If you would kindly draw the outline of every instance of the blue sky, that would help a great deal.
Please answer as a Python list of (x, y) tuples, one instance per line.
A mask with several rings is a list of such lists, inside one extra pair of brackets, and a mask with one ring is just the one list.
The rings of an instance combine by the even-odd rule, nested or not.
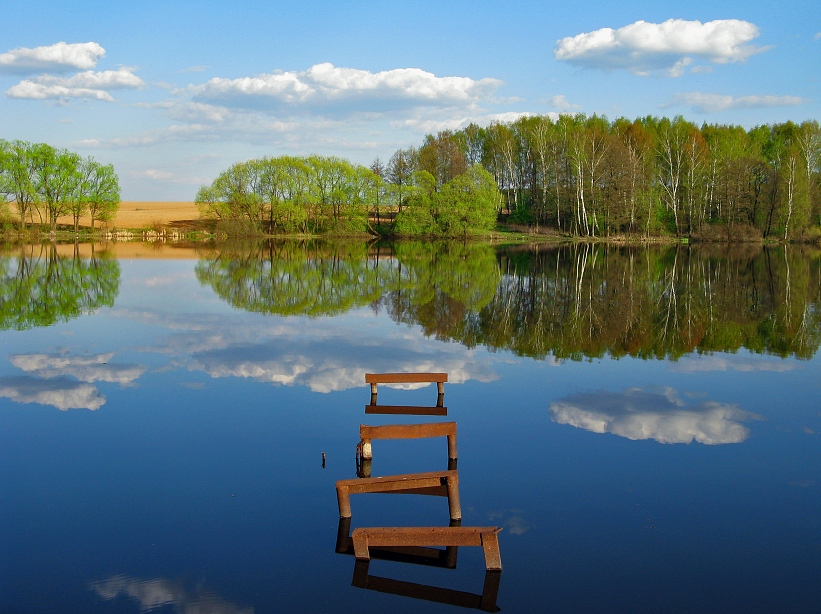
[(263, 155), (318, 153), (343, 156), (367, 165), (377, 156), (388, 158), (397, 148), (419, 143), (426, 132), (534, 113), (584, 112), (627, 117), (682, 114), (691, 120), (745, 125), (821, 117), (821, 3), (814, 1), (692, 3), (584, 2), (568, 4), (540, 2), (251, 2), (17, 2), (6, 3), (0, 57), (0, 138), (49, 142), (116, 165), (125, 200), (192, 200), (197, 189), (233, 162)]

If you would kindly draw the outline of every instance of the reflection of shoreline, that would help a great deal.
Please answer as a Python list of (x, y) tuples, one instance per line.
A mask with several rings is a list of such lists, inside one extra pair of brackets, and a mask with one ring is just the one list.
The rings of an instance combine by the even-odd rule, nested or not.
[(254, 607), (240, 607), (224, 600), (219, 595), (201, 590), (191, 596), (180, 583), (161, 578), (147, 579), (134, 578), (122, 575), (117, 575), (105, 580), (90, 582), (89, 588), (105, 601), (112, 601), (122, 594), (139, 602), (141, 611), (149, 611), (169, 605), (173, 606), (175, 612), (183, 614), (253, 614)]
[(751, 431), (738, 422), (753, 419), (762, 419), (758, 415), (744, 411), (734, 405), (708, 401), (688, 408), (674, 390), (669, 388), (660, 393), (636, 389), (629, 389), (616, 393), (603, 391), (594, 393), (581, 393), (553, 403), (549, 407), (550, 419), (560, 424), (566, 424), (597, 433), (610, 433), (632, 440), (652, 439), (666, 444), (697, 442), (710, 445), (734, 443), (740, 443), (746, 440)]
[(72, 257), (59, 256), (56, 244), (44, 245), (21, 245), (15, 251), (17, 257), (13, 258), (0, 254), (0, 330), (24, 330), (35, 327), (50, 326), (62, 321), (67, 321), (95, 311), (103, 306), (112, 306), (119, 290), (120, 276), (119, 262), (105, 254), (94, 254), (88, 259), (81, 258), (77, 250), (80, 245), (74, 246), (75, 252)]
[(352, 244), (303, 244), (271, 242), (220, 253), (197, 263), (197, 278), (235, 308), (272, 315), (339, 315), (357, 307), (384, 308), (395, 322), (420, 326), (426, 335), (442, 340), (454, 340), (470, 348), (478, 345), (535, 358), (572, 359), (631, 356), (644, 359), (675, 359), (694, 352), (736, 352), (741, 348), (782, 357), (812, 358), (821, 344), (821, 309), (814, 288), (821, 287), (821, 261), (800, 250), (766, 247), (727, 247), (717, 252), (712, 246), (639, 247), (607, 245), (540, 246), (527, 250), (410, 242), (397, 243), (387, 255)]

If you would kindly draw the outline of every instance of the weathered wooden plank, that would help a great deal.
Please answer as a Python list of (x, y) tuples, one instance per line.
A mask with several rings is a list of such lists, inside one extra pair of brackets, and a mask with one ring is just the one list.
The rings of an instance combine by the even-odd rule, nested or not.
[(439, 406), (434, 407), (420, 406), (393, 406), (370, 404), (365, 406), (365, 414), (395, 415), (418, 415), (441, 416), (447, 416), (448, 411), (447, 407)]
[(381, 373), (377, 374), (373, 373), (365, 373), (365, 379), (366, 383), (407, 383), (448, 382), (448, 373)]

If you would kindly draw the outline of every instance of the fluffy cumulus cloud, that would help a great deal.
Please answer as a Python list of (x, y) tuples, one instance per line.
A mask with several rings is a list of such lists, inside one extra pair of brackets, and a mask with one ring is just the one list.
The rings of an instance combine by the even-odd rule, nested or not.
[(768, 48), (749, 44), (760, 35), (758, 28), (750, 22), (732, 19), (706, 22), (671, 19), (661, 23), (639, 21), (617, 29), (605, 28), (564, 38), (558, 41), (554, 49), (554, 58), (587, 68), (610, 69), (626, 69), (638, 75), (646, 75), (656, 71), (664, 71), (671, 76), (679, 76), (696, 60), (719, 64), (743, 61), (752, 55)]
[(749, 429), (739, 422), (752, 419), (761, 419), (757, 415), (740, 409), (736, 405), (707, 401), (695, 406), (688, 406), (678, 396), (675, 390), (668, 388), (660, 392), (632, 389), (619, 392), (603, 392), (577, 394), (551, 404), (549, 408), (551, 419), (557, 423), (570, 425), (597, 433), (611, 433), (633, 440), (653, 439), (665, 444), (698, 442), (712, 445), (744, 442), (749, 435)]
[(19, 369), (48, 379), (69, 376), (83, 382), (91, 383), (99, 381), (119, 384), (123, 386), (131, 384), (145, 372), (146, 368), (138, 365), (110, 362), (115, 354), (107, 353), (90, 356), (74, 356), (63, 354), (27, 354), (10, 356), (10, 362)]
[(735, 97), (730, 95), (724, 95), (711, 93), (689, 92), (676, 94), (671, 102), (664, 107), (681, 106), (688, 107), (698, 113), (712, 113), (730, 110), (757, 108), (764, 108), (784, 106), (794, 106), (804, 104), (808, 101), (800, 97), (794, 96), (757, 95)]
[(43, 75), (22, 81), (9, 89), (6, 93), (10, 98), (37, 99), (58, 99), (81, 98), (109, 101), (114, 101), (108, 90), (125, 89), (135, 89), (144, 87), (145, 83), (142, 79), (133, 73), (134, 68), (128, 67), (122, 67), (116, 70), (102, 71), (84, 71), (70, 77), (58, 77), (51, 75)]
[(16, 48), (0, 54), (0, 73), (15, 74), (28, 74), (58, 72), (68, 72), (93, 68), (101, 58), (105, 56), (105, 49), (96, 42), (78, 43), (70, 43), (60, 42), (52, 45), (29, 48)]
[(326, 106), (353, 101), (361, 104), (361, 110), (369, 110), (366, 101), (379, 107), (387, 102), (411, 105), (465, 105), (489, 98), (502, 83), (498, 79), (486, 78), (477, 80), (467, 77), (440, 77), (418, 68), (402, 68), (376, 72), (353, 68), (337, 67), (330, 63), (315, 64), (306, 71), (281, 71), (236, 79), (214, 78), (201, 85), (189, 87), (194, 99), (200, 101), (220, 101), (226, 104), (266, 104), (303, 105)]
[(18, 403), (34, 403), (53, 406), (64, 411), (70, 409), (84, 409), (95, 410), (105, 404), (105, 399), (94, 386), (62, 378), (58, 379), (41, 379), (28, 376), (0, 378), (0, 396)]
[[(123, 148), (155, 145), (167, 142), (237, 141), (276, 147), (283, 152), (303, 153), (307, 151), (333, 152), (338, 155), (377, 149), (387, 137), (395, 147), (395, 131), (410, 131), (422, 134), (463, 127), (471, 123), (486, 125), (495, 120), (508, 121), (529, 113), (506, 112), (497, 106), (516, 103), (519, 99), (499, 99), (494, 96), (502, 81), (488, 77), (439, 76), (418, 68), (399, 68), (376, 72), (356, 68), (338, 67), (326, 62), (314, 65), (303, 71), (277, 71), (239, 78), (214, 77), (202, 83), (170, 89), (170, 98), (160, 102), (138, 103), (138, 107), (157, 109), (175, 125), (111, 139), (89, 139), (79, 142), (83, 147), (104, 148)], [(8, 95), (45, 96), (47, 84), (31, 79), (24, 88), (22, 84)], [(86, 89), (82, 95), (109, 100), (108, 91)]]

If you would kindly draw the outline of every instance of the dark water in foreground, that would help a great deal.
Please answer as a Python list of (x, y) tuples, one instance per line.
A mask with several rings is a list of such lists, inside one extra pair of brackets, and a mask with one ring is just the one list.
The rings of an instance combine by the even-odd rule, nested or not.
[[(117, 259), (99, 249), (14, 248), (3, 251), (0, 263), (0, 612), (428, 612), (464, 611), (430, 598), (486, 607), (504, 611), (817, 612), (821, 603), (821, 253), (797, 248), (521, 249), (409, 244), (395, 246), (272, 244), (205, 250), (195, 259)], [(501, 525), (502, 576), (486, 576), (481, 548), (460, 547), (455, 570), (377, 559), (354, 581), (355, 558), (334, 552), (339, 524), (334, 481), (354, 478), (359, 425), (456, 420), (463, 525)], [(445, 371), (447, 418), (366, 415), (365, 372)], [(439, 497), (359, 495), (352, 498), (352, 526), (447, 526), (448, 504)], [(444, 440), (375, 441), (372, 475), (445, 470), (448, 461)], [(380, 404), (434, 405), (437, 391), (431, 386), (406, 391), (380, 387)]]

